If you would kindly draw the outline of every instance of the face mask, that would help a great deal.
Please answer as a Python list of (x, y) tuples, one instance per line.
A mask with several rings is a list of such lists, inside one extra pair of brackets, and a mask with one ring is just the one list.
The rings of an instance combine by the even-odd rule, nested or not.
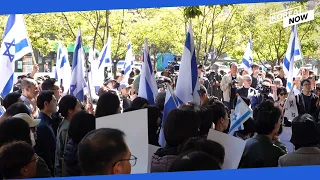
[(34, 147), (36, 144), (35, 137), (34, 133), (30, 130), (30, 138), (32, 143), (32, 147)]

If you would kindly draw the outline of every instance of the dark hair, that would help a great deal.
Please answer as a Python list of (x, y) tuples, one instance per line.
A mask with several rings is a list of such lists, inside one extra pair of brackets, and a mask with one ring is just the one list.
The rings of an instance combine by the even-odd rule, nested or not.
[(239, 131), (236, 132), (238, 132), (244, 134), (242, 135), (247, 135), (251, 133), (252, 136), (256, 131), (255, 124), (255, 120), (254, 122), (253, 118), (249, 117), (251, 118), (249, 118), (243, 123), (244, 129)]
[(132, 102), (130, 107), (137, 109), (141, 109), (144, 105), (149, 105), (149, 101), (147, 99), (140, 97), (136, 97), (138, 98), (135, 98)]
[(269, 100), (262, 102), (258, 107), (258, 108), (254, 110), (253, 115), (254, 119), (256, 123), (256, 130), (258, 134), (268, 135), (274, 130), (275, 126), (278, 122), (281, 115), (281, 110), (277, 107), (275, 107), (273, 102)]
[(2, 146), (0, 149), (0, 172), (3, 177), (4, 178), (8, 179), (15, 178), (21, 176), (21, 169), (23, 168), (30, 163), (35, 153), (33, 149), (30, 144), (27, 143), (22, 141), (14, 141), (16, 142), (11, 142)]
[(7, 109), (13, 104), (18, 102), (18, 100), (21, 96), (22, 95), (17, 92), (13, 92), (8, 94), (7, 94), (3, 101), (3, 105), (5, 109)]
[(206, 86), (200, 85), (200, 96), (202, 96), (206, 94), (207, 92), (206, 88), (204, 87)]
[(211, 107), (206, 105), (201, 105), (203, 106), (197, 106), (195, 109), (196, 112), (199, 116), (201, 120), (200, 127), (200, 135), (203, 136), (208, 134), (210, 128), (212, 127), (214, 113), (213, 115)]
[(109, 92), (107, 92), (103, 94), (99, 97), (99, 99), (97, 103), (95, 115), (96, 118), (102, 117), (110, 115), (117, 114), (118, 110), (120, 106), (120, 102), (119, 98), (116, 94)]
[(54, 90), (54, 86), (57, 81), (55, 78), (49, 78), (45, 80), (44, 80), (41, 86), (42, 90)]
[(69, 114), (69, 110), (74, 110), (76, 107), (78, 102), (79, 102), (77, 98), (73, 96), (69, 95), (65, 95), (67, 96), (62, 97), (59, 103), (59, 112), (61, 115), (62, 116), (66, 118)]
[(175, 109), (171, 111), (170, 111), (166, 118), (164, 125), (164, 134), (166, 142), (169, 147), (177, 147), (190, 138), (199, 136), (199, 131), (200, 121), (201, 121), (199, 117), (195, 111), (188, 109)]
[(106, 128), (102, 128), (90, 132), (83, 138), (79, 144), (78, 149), (79, 164), (82, 170), (85, 175), (94, 175), (103, 174), (105, 168), (110, 166), (113, 161), (121, 156), (128, 151), (126, 143), (124, 139), (125, 134), (121, 131), (117, 129)]
[(202, 151), (207, 153), (211, 155), (217, 159), (218, 161), (219, 159), (220, 164), (223, 164), (224, 162), (225, 154), (225, 150), (223, 146), (219, 143), (214, 141), (208, 140), (205, 138), (201, 137), (197, 137), (195, 138), (191, 138), (179, 147), (179, 152), (181, 153), (185, 153), (189, 151)]
[(96, 123), (94, 115), (90, 114), (85, 111), (80, 111), (72, 117), (72, 120), (71, 120), (68, 132), (69, 137), (76, 143), (78, 144), (86, 134), (95, 129)]
[(266, 73), (265, 78), (267, 78), (271, 80), (272, 81), (275, 79), (273, 74), (271, 73)]
[(179, 156), (173, 161), (168, 170), (168, 172), (188, 171), (211, 170), (219, 170), (221, 169), (221, 165), (217, 159), (210, 155), (204, 152), (200, 151), (192, 151), (186, 153)]
[(158, 106), (162, 112), (164, 109), (165, 100), (166, 96), (166, 92), (164, 90), (163, 92), (159, 92), (156, 98), (155, 102), (156, 106)]
[(5, 114), (9, 116), (13, 116), (20, 113), (25, 113), (30, 115), (31, 113), (29, 109), (25, 104), (21, 102), (18, 102), (13, 104), (6, 110)]
[(302, 87), (305, 82), (311, 83), (312, 82), (308, 79), (304, 79), (301, 81), (301, 85)]
[(28, 123), (22, 119), (20, 118), (9, 118), (1, 123), (0, 128), (0, 146), (7, 143), (18, 140), (27, 142), (28, 144), (32, 145), (32, 143), (30, 137), (30, 128)]
[(222, 118), (226, 118), (225, 117), (228, 112), (227, 108), (225, 106), (222, 102), (217, 102), (219, 101), (212, 103), (210, 107), (211, 107), (212, 111), (212, 115), (213, 113), (214, 115), (212, 118), (213, 123), (216, 125), (217, 125), (218, 120)]
[(44, 90), (46, 91), (42, 91), (39, 95), (37, 99), (37, 105), (40, 110), (43, 110), (44, 108), (44, 104), (45, 102), (50, 103), (53, 98), (54, 94), (54, 92), (50, 90)]
[(284, 86), (280, 86), (282, 87), (277, 88), (277, 95), (281, 94), (281, 92), (283, 92), (287, 94), (287, 90)]

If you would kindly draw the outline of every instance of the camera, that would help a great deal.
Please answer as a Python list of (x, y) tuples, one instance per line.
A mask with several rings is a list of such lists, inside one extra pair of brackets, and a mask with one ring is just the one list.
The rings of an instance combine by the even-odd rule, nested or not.
[(265, 85), (261, 85), (260, 89), (259, 87), (259, 92), (260, 94), (264, 94), (267, 95), (271, 93), (271, 87)]
[(231, 84), (231, 88), (237, 88), (238, 81), (235, 79), (233, 80), (232, 80)]

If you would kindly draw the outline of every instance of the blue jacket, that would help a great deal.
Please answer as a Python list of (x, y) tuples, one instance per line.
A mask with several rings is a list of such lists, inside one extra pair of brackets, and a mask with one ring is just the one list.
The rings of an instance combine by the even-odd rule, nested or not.
[(74, 140), (69, 140), (66, 146), (64, 157), (64, 159), (66, 170), (66, 176), (80, 176), (81, 174), (81, 170), (78, 164), (78, 160), (77, 156), (78, 152), (78, 144), (73, 141)]

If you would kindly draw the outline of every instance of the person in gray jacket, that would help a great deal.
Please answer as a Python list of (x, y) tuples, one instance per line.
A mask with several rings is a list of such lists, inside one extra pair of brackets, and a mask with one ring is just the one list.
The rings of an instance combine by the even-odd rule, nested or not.
[(290, 141), (295, 145), (295, 151), (287, 154), (279, 158), (279, 166), (297, 166), (316, 165), (320, 165), (320, 128), (320, 124), (316, 122), (313, 117), (309, 114), (304, 114), (295, 118), (292, 123), (292, 136)]

